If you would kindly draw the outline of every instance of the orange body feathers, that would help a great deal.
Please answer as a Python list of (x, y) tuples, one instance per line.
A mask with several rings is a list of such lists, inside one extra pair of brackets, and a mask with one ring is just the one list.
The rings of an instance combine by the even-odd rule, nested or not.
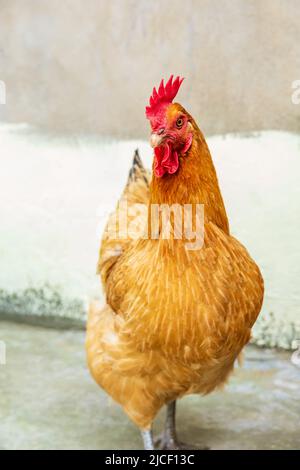
[[(175, 174), (165, 174), (160, 178), (154, 175), (151, 180), (147, 172), (137, 164), (121, 199), (125, 199), (128, 207), (127, 218), (134, 218), (129, 209), (135, 204), (179, 204), (204, 204), (204, 242), (202, 248), (197, 250), (187, 250), (185, 240), (172, 236), (166, 240), (158, 232), (158, 238), (140, 237), (136, 239), (115, 237), (108, 224), (102, 242), (99, 260), (99, 268), (106, 295), (106, 305), (102, 307), (96, 303), (91, 305), (88, 320), (87, 345), (88, 363), (92, 374), (99, 385), (121, 405), (132, 420), (142, 429), (148, 429), (162, 405), (190, 393), (206, 394), (223, 385), (233, 368), (234, 362), (249, 339), (252, 327), (260, 311), (263, 298), (263, 282), (259, 269), (244, 247), (230, 235), (228, 222), (214, 167), (206, 142), (191, 116), (179, 104), (171, 104), (167, 112), (169, 119), (179, 127), (181, 115), (187, 118), (186, 136), (192, 134), (192, 142), (186, 153), (181, 153), (178, 146), (179, 168)], [(137, 220), (136, 228), (147, 227), (148, 214), (141, 214)]]

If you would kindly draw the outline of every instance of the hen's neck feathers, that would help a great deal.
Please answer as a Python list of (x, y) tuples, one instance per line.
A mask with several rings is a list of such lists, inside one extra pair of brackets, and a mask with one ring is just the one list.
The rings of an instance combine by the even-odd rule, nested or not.
[(168, 175), (158, 178), (153, 174), (152, 180), (150, 186), (150, 204), (178, 204), (182, 205), (187, 204), (204, 204), (204, 217), (205, 223), (212, 222), (222, 229), (225, 233), (229, 233), (229, 226), (225, 208), (220, 190), (216, 173), (208, 147), (203, 135), (193, 120), (192, 123), (194, 129), (193, 140), (191, 147), (185, 156), (180, 156), (180, 164), (177, 173), (173, 175)]

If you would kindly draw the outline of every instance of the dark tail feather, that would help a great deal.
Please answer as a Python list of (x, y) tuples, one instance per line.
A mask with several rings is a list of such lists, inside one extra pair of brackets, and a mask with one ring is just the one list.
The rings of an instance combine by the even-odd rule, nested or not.
[(143, 165), (142, 161), (139, 154), (139, 150), (137, 148), (135, 151), (131, 168), (129, 172), (128, 181), (127, 185), (128, 184), (133, 181), (134, 181), (139, 178), (143, 178), (146, 183), (148, 184), (147, 172)]

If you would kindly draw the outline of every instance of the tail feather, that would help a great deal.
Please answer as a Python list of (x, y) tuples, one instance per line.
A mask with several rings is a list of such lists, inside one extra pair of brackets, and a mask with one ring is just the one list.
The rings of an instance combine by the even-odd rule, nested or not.
[[(98, 263), (97, 271), (101, 276), (104, 287), (113, 267), (127, 247), (131, 243), (131, 239), (126, 236), (116, 236), (115, 229), (115, 224), (121, 215), (128, 219), (126, 221), (134, 226), (133, 222), (137, 218), (135, 223), (138, 231), (141, 224), (146, 226), (147, 219), (143, 221), (134, 211), (130, 214), (126, 208), (134, 207), (135, 204), (141, 204), (148, 205), (149, 199), (149, 189), (151, 173), (145, 169), (139, 155), (138, 149), (134, 154), (132, 165), (129, 174), (128, 181), (119, 201), (126, 201), (126, 206), (118, 204), (117, 208), (118, 214), (114, 211), (109, 217), (102, 239)], [(120, 229), (119, 222), (117, 230)]]
[(139, 154), (139, 150), (137, 148), (134, 153), (132, 164), (132, 165), (129, 172), (128, 180), (127, 184), (129, 184), (134, 181), (142, 177), (147, 184), (149, 183), (148, 173), (143, 164)]

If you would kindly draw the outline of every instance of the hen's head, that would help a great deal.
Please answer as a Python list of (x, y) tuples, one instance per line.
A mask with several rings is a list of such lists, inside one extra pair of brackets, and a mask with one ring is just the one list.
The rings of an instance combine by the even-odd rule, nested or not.
[(181, 105), (176, 103), (172, 103), (184, 78), (177, 77), (173, 82), (173, 74), (166, 84), (162, 80), (158, 89), (154, 88), (149, 102), (149, 106), (146, 107), (146, 116), (149, 120), (151, 125), (151, 144), (154, 149), (155, 158), (154, 163), (154, 172), (157, 177), (161, 177), (166, 174), (172, 174), (176, 173), (179, 167), (179, 156), (185, 154), (189, 149), (192, 143), (193, 136), (191, 118)]

